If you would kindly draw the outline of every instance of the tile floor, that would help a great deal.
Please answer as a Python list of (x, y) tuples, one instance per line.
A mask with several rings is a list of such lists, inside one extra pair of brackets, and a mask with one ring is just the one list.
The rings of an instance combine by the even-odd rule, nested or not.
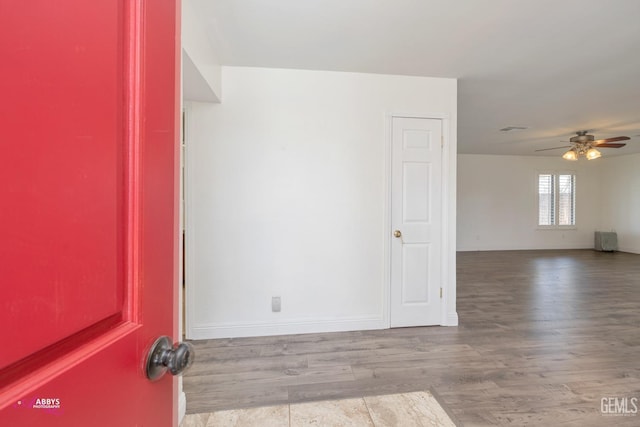
[(352, 426), (394, 427), (398, 426), (407, 427), (415, 426), (454, 427), (454, 423), (430, 392), (422, 391), (418, 392), (349, 399), (323, 401), (233, 410), (223, 410), (211, 413), (186, 415), (180, 427), (298, 427), (309, 426), (322, 427), (327, 426), (331, 427)]

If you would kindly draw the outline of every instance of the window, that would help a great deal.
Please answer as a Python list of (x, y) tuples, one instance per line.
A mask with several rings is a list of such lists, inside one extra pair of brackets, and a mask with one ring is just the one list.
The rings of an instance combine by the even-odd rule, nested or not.
[(560, 226), (575, 226), (575, 174), (540, 173), (538, 176), (538, 225), (547, 227)]

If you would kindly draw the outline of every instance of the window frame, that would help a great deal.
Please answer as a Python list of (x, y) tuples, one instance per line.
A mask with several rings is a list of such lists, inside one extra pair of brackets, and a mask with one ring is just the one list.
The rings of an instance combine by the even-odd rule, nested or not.
[[(577, 209), (577, 182), (578, 174), (573, 170), (538, 170), (535, 175), (535, 188), (534, 192), (536, 212), (535, 213), (535, 222), (537, 230), (566, 230), (577, 229), (578, 220)], [(540, 204), (539, 181), (541, 175), (553, 175), (554, 195), (554, 217), (556, 224), (548, 225), (542, 225), (539, 223), (540, 219)], [(573, 181), (572, 201), (573, 205), (573, 224), (565, 225), (561, 225), (557, 224), (559, 217), (559, 175), (573, 175)]]

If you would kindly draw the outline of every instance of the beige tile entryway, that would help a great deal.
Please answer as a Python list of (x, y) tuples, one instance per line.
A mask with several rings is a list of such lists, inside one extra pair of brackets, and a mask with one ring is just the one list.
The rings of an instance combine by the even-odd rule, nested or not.
[(211, 413), (186, 415), (181, 427), (294, 427), (313, 426), (317, 427), (328, 426), (332, 427), (351, 426), (393, 427), (398, 426), (439, 426), (447, 427), (456, 426), (429, 391), (418, 392), (358, 398), (293, 404), (234, 410), (224, 410)]

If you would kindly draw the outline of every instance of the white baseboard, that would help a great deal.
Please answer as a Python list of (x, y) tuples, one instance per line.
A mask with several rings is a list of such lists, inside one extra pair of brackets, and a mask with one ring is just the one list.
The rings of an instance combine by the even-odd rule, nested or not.
[[(388, 321), (382, 317), (359, 318), (332, 320), (304, 321), (293, 321), (285, 323), (246, 323), (211, 325), (203, 325), (190, 328), (187, 332), (187, 339), (199, 340), (210, 339), (251, 337), (315, 333), (389, 329)], [(458, 326), (457, 312), (447, 313), (444, 326)]]
[(593, 243), (591, 246), (579, 245), (547, 245), (543, 247), (539, 246), (534, 247), (530, 246), (508, 245), (486, 245), (480, 246), (468, 245), (470, 246), (463, 245), (459, 245), (456, 249), (457, 252), (471, 252), (494, 251), (510, 251), (533, 250), (552, 250), (575, 249), (579, 250), (586, 249), (593, 249)]
[(183, 390), (179, 392), (178, 409), (178, 425), (180, 425), (186, 414), (186, 395)]
[(635, 254), (640, 254), (640, 250), (637, 248), (620, 247), (618, 251), (621, 252), (623, 252)]
[(451, 312), (447, 314), (446, 325), (443, 326), (458, 326), (458, 317), (457, 312)]
[(372, 318), (357, 318), (333, 320), (301, 321), (294, 321), (283, 323), (263, 323), (207, 325), (191, 327), (187, 331), (187, 339), (208, 339), (265, 336), (298, 334), (307, 333), (336, 332), (363, 330), (385, 329), (389, 328), (388, 322), (385, 321), (383, 317), (374, 317)]

